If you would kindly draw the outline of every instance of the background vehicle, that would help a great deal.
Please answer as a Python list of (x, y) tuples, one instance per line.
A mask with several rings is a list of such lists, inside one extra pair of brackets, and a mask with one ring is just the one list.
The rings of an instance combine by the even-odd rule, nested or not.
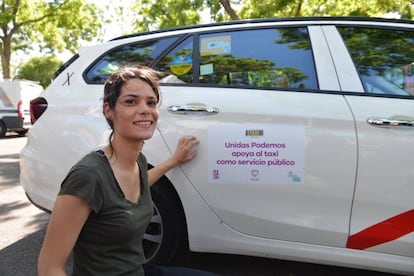
[(0, 138), (4, 137), (6, 135), (7, 131), (14, 130), (21, 131), (23, 126), (23, 118), (19, 116), (18, 110), (13, 108), (1, 106), (0, 104)]
[(29, 134), (27, 144), (21, 153), (21, 182), (29, 198), (38, 206), (50, 210), (61, 182), (67, 171), (82, 155), (107, 143), (109, 131), (101, 111), (103, 83), (108, 75), (125, 64), (136, 63), (151, 66), (169, 75), (162, 79), (162, 95), (159, 125), (153, 138), (145, 144), (144, 151), (151, 165), (155, 165), (171, 155), (180, 136), (186, 134), (196, 135), (200, 141), (197, 159), (167, 174), (152, 190), (156, 213), (145, 237), (146, 255), (154, 262), (170, 263), (188, 249), (192, 251), (230, 253), (330, 264), (397, 273), (414, 274), (413, 192), (414, 171), (411, 160), (414, 154), (414, 98), (410, 91), (411, 65), (414, 60), (414, 24), (404, 21), (352, 18), (296, 18), (246, 21), (188, 27), (121, 37), (94, 47), (82, 49), (60, 69), (51, 85), (33, 103), (33, 117), (38, 119)]
[(7, 79), (0, 82), (0, 137), (2, 137), (9, 131), (14, 131), (21, 135), (25, 135), (31, 126), (30, 109), (30, 101), (38, 96), (43, 89), (42, 86), (33, 81), (25, 80), (11, 80)]

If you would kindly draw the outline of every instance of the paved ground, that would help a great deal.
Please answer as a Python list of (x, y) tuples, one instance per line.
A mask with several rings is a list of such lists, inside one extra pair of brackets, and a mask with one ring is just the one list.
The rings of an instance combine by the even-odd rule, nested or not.
[(26, 142), (26, 137), (9, 136), (0, 140), (0, 216), (1, 220), (0, 235), (0, 275), (23, 275), (27, 276), (32, 275), (37, 275), (35, 271), (37, 255), (37, 248), (43, 237), (43, 233), (48, 219), (48, 215), (33, 206), (27, 199), (22, 188), (17, 180), (19, 175), (19, 152)]
[[(34, 233), (43, 228), (48, 218), (47, 214), (32, 206), (25, 196), (22, 187), (16, 181), (19, 175), (19, 152), (26, 142), (26, 138), (19, 137), (17, 138), (14, 137), (9, 139), (15, 139), (13, 143), (9, 143), (7, 138), (0, 140), (0, 150), (1, 154), (0, 163), (0, 200), (1, 204), (0, 213), (1, 220), (0, 235), (0, 248), (4, 248), (12, 244), (20, 238), (24, 238), (28, 234)], [(12, 235), (8, 234), (11, 230), (15, 233)], [(17, 197), (15, 195), (22, 195)]]

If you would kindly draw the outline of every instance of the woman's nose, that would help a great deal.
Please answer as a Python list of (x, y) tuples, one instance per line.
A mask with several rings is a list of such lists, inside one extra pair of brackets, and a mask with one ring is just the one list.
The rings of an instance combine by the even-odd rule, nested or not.
[(144, 115), (150, 114), (150, 108), (147, 104), (146, 102), (140, 102), (138, 105), (137, 112), (140, 114), (146, 114)]

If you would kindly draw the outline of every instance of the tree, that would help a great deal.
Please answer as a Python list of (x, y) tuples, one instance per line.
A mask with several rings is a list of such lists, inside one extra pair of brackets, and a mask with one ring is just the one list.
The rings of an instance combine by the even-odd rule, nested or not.
[(136, 4), (133, 8), (136, 14), (134, 30), (138, 31), (142, 31), (202, 23), (203, 16), (209, 16), (210, 21), (215, 22), (244, 19), (282, 17), (315, 16), (349, 16), (382, 17), (388, 13), (393, 13), (398, 14), (401, 18), (412, 19), (412, 13), (411, 0), (306, 0), (210, 0), (206, 1), (198, 0), (137, 0)]
[(134, 29), (137, 31), (147, 31), (155, 29), (161, 29), (165, 28), (189, 25), (198, 24), (203, 22), (203, 16), (213, 22), (217, 22), (229, 20), (235, 20), (240, 19), (232, 5), (239, 5), (243, 0), (210, 0), (206, 1), (200, 0), (137, 0), (132, 9), (139, 15), (135, 19), (135, 24)]
[(231, 2), (228, 0), (219, 0), (219, 1), (221, 5), (232, 20), (238, 20), (240, 19), (236, 12), (231, 5)]
[(132, 8), (139, 14), (139, 18), (136, 19), (134, 28), (138, 31), (148, 31), (152, 29), (159, 29), (177, 26), (190, 25), (200, 22), (200, 14), (198, 11), (202, 9), (203, 5), (203, 0), (165, 0), (161, 1), (157, 0), (138, 0)]
[(74, 52), (78, 49), (81, 41), (90, 41), (96, 36), (101, 25), (98, 18), (101, 11), (95, 4), (86, 4), (84, 0), (2, 0), (0, 3), (0, 52), (3, 75), (4, 78), (11, 78), (10, 66), (11, 56), (13, 52), (18, 50), (27, 51), (32, 49), (33, 45), (37, 45), (41, 51), (48, 51), (51, 53), (67, 50)]
[(17, 73), (16, 78), (21, 79), (28, 79), (26, 80), (38, 81), (45, 89), (49, 85), (54, 74), (57, 70), (63, 63), (57, 57), (52, 55), (53, 56), (48, 56), (36, 57), (32, 58), (28, 61), (19, 67), (19, 69)]
[(281, 0), (277, 1), (271, 0), (247, 0), (238, 14), (243, 18), (283, 17), (312, 16), (352, 16), (375, 17), (382, 17), (388, 13), (398, 13), (402, 18), (411, 19), (412, 15), (411, 0), (405, 0), (343, 0), (339, 1), (335, 0)]

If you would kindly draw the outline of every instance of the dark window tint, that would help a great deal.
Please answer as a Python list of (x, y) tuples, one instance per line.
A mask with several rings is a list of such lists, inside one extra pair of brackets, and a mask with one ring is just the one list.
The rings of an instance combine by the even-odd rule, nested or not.
[(193, 66), (193, 38), (189, 37), (172, 50), (166, 56), (161, 59), (155, 67), (158, 70), (167, 74), (167, 77), (161, 80), (161, 82), (166, 83), (191, 83), (193, 80), (193, 76), (192, 72)]
[(414, 32), (409, 31), (368, 28), (346, 27), (338, 27), (338, 29), (344, 39), (346, 45), (350, 52), (364, 86), (365, 92), (379, 94), (402, 95), (414, 95)]
[(174, 42), (178, 38), (174, 37), (170, 38), (146, 41), (132, 44), (124, 45), (109, 52), (102, 57), (90, 68), (86, 74), (86, 78), (87, 82), (100, 84), (105, 82), (106, 78), (112, 73), (126, 65), (137, 64), (150, 66), (154, 60)]
[(221, 85), (239, 86), (270, 87), (293, 89), (317, 89), (317, 83), (314, 62), (307, 28), (281, 28), (279, 29), (263, 29), (242, 31), (226, 32), (202, 35), (200, 37), (200, 82)]

